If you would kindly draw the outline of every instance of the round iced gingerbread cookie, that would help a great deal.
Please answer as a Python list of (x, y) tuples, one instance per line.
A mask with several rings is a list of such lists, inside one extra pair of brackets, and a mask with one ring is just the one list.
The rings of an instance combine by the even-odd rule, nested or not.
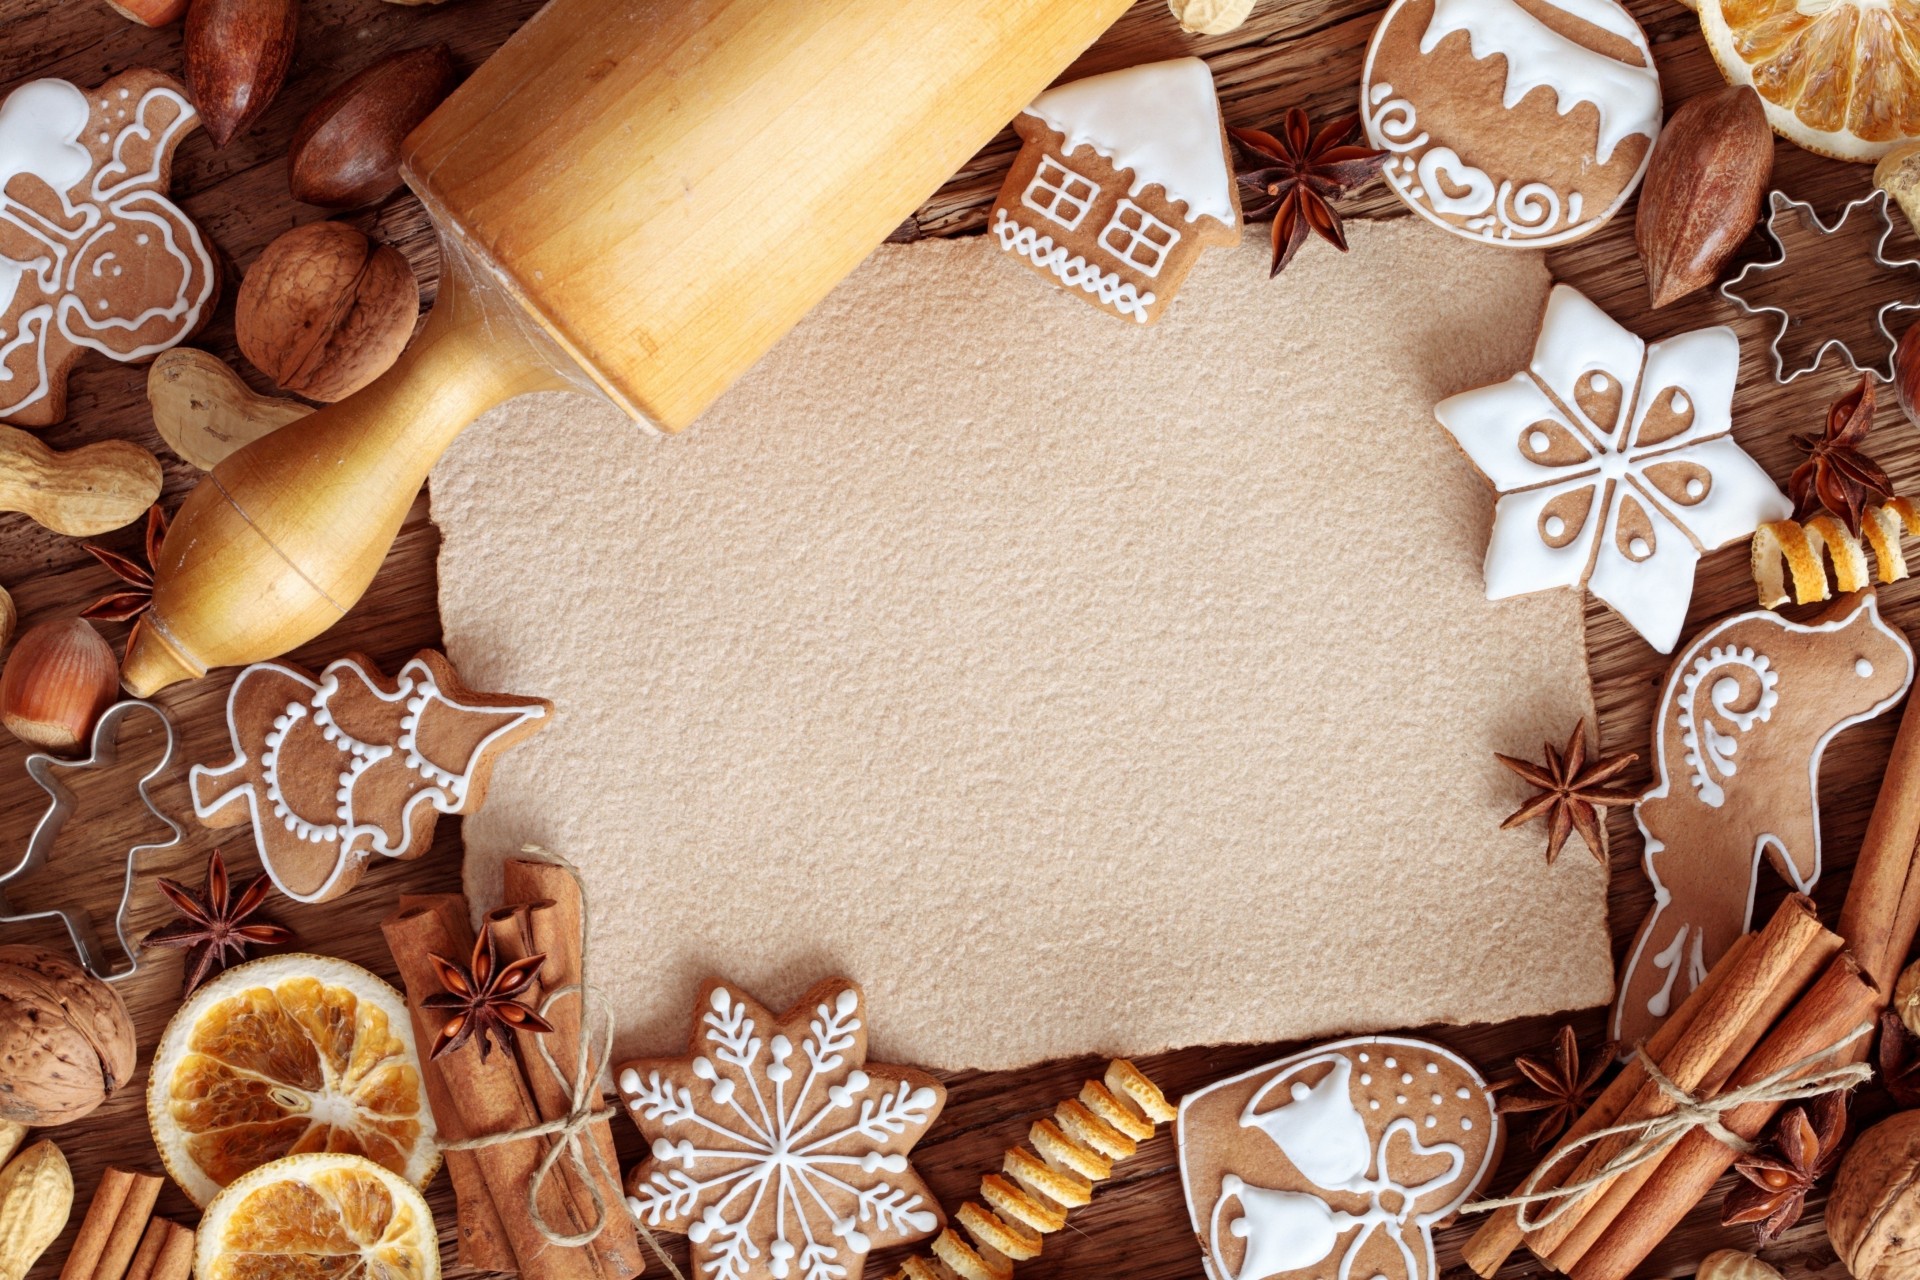
[(1624, 6), (1609, 0), (1394, 0), (1371, 39), (1361, 87), (1362, 113), (1370, 143), (1392, 153), (1384, 171), (1389, 184), (1417, 213), (1455, 233), (1491, 243), (1533, 247), (1562, 243), (1592, 233), (1618, 210), (1640, 181), (1662, 119), (1661, 90), (1645, 35)]

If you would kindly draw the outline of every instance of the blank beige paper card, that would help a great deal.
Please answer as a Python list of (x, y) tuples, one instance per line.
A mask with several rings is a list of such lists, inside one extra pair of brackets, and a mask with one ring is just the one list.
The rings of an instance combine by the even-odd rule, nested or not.
[(722, 975), (776, 1008), (833, 974), (866, 987), (876, 1058), (943, 1068), (1004, 1068), (1051, 1057), (1513, 1017), (1605, 1003), (1611, 990), (1603, 869), (1576, 842), (1548, 868), (1542, 829), (1496, 830), (1527, 790), (1492, 761), (1494, 750), (1531, 756), (1591, 710), (1578, 596), (1562, 591), (1489, 604), (1480, 577), (1493, 496), (1430, 416), (1434, 401), (1524, 364), (1549, 283), (1539, 256), (1472, 245), (1409, 220), (1355, 227), (1349, 256), (1315, 242), (1271, 282), (1262, 227), (1238, 250), (1207, 253), (1157, 326), (1130, 325), (1045, 286), (983, 239), (883, 247), (687, 434), (653, 439), (601, 404), (569, 395), (521, 399), (469, 428), (431, 478), (447, 650), (471, 684), (554, 699), (555, 723), (499, 763), (483, 811), (465, 821), (470, 891), (490, 903), (498, 861), (531, 841), (582, 867), (593, 907), (591, 964), (619, 1009), (619, 1055), (679, 1051), (698, 982)]

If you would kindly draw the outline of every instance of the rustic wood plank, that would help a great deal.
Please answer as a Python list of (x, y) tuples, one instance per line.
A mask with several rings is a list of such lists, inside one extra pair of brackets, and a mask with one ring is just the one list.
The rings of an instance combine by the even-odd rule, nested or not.
[[(261, 391), (270, 388), (237, 357), (231, 326), (231, 282), (275, 234), (322, 211), (294, 204), (285, 192), (284, 148), (301, 114), (339, 79), (391, 50), (444, 39), (470, 70), (537, 8), (540, 0), (473, 0), (411, 8), (367, 0), (306, 0), (294, 68), (282, 95), (254, 128), (222, 152), (197, 134), (179, 152), (175, 192), (220, 248), (231, 273), (224, 303), (196, 343), (228, 359)], [(1352, 110), (1361, 57), (1384, 0), (1263, 0), (1242, 30), (1210, 39), (1180, 34), (1159, 0), (1143, 0), (1075, 65), (1079, 75), (1190, 51), (1210, 59), (1230, 123), (1268, 125), (1294, 103), (1322, 118)], [(1650, 314), (1626, 218), (1549, 256), (1551, 269), (1649, 338), (1717, 322), (1736, 326), (1746, 355), (1735, 406), (1739, 440), (1778, 477), (1797, 459), (1786, 435), (1818, 426), (1823, 406), (1852, 380), (1831, 366), (1782, 388), (1768, 377), (1765, 324), (1707, 293)], [(1151, 1140), (1021, 1275), (1033, 1280), (1087, 1276), (1142, 1280), (1202, 1275), (1181, 1197), (1170, 1137)], [(133, 65), (180, 69), (179, 30), (147, 31), (122, 21), (97, 0), (0, 0), (0, 91), (42, 74), (91, 83)], [(915, 1158), (944, 1203), (955, 1206), (1032, 1120), (1099, 1065), (1088, 1059), (1013, 1073), (954, 1073), (948, 1111)], [(438, 543), (423, 494), (368, 596), (341, 625), (294, 657), (315, 664), (357, 648), (389, 667), (439, 638), (433, 565)], [(317, 947), (393, 976), (374, 924), (400, 894), (458, 887), (459, 822), (447, 820), (424, 859), (376, 868), (350, 898), (325, 908), (279, 903), (275, 911)], [(14, 515), (0, 515), (0, 582), (14, 593), (25, 623), (69, 614), (112, 584), (76, 544)], [(43, 434), (57, 448), (120, 437), (153, 447), (167, 467), (166, 503), (175, 504), (199, 474), (167, 453), (150, 426), (142, 370), (89, 360), (74, 375), (69, 420)], [(1648, 719), (1666, 663), (1602, 606), (1588, 607), (1588, 647), (1606, 750), (1645, 749)], [(1836, 909), (1892, 735), (1891, 719), (1848, 732), (1830, 752), (1822, 780), (1829, 867), (1818, 898)], [(105, 915), (117, 894), (118, 857), (148, 821), (103, 786), (63, 842), (59, 884), (20, 892), (74, 894)], [(109, 1160), (158, 1168), (145, 1136), (143, 1077), (91, 1118), (53, 1133), (73, 1161), (83, 1200)], [(927, 201), (901, 233), (903, 237), (977, 233), (1016, 144), (1006, 130)], [(1668, 0), (1628, 0), (1653, 39), (1670, 105), (1719, 81), (1690, 14)], [(196, 876), (205, 851), (223, 842), (239, 875), (256, 868), (249, 843), (190, 826), (187, 842), (143, 864), (134, 923), (141, 932), (160, 921), (151, 875)], [(401, 248), (433, 294), (438, 248), (417, 202), (404, 193), (346, 220)], [(1776, 184), (1830, 212), (1868, 187), (1867, 172), (1778, 146)], [(1141, 1063), (1174, 1095), (1288, 1050), (1289, 1045), (1192, 1048)], [(1613, 812), (1611, 924), (1617, 947), (1630, 936), (1651, 901), (1630, 816)], [(223, 681), (208, 681), (161, 695), (177, 722), (184, 759), (208, 760), (221, 754)], [(1557, 1019), (1531, 1019), (1495, 1026), (1438, 1029), (1433, 1035), (1493, 1071), (1547, 1041)], [(1688, 629), (1752, 602), (1742, 546), (1703, 560)], [(1744, 1239), (1715, 1225), (1717, 1195), (1701, 1207), (1642, 1269), (1645, 1276), (1685, 1275), (1706, 1251)], [(177, 1000), (178, 959), (166, 955), (125, 986), (147, 1058)], [(20, 771), (24, 748), (0, 742), (0, 840), (16, 848), (38, 813), (39, 797)], [(1769, 1253), (1795, 1279), (1845, 1276), (1824, 1240), (1817, 1200), (1805, 1221)], [(1891, 406), (1882, 409), (1874, 450), (1906, 492), (1920, 491), (1920, 439)], [(1801, 281), (1810, 316), (1847, 316), (1851, 277)], [(1881, 590), (1887, 616), (1909, 631), (1920, 627), (1920, 588), (1909, 581)], [(1351, 202), (1359, 216), (1398, 216), (1395, 198), (1378, 188)], [(1457, 1251), (1471, 1223), (1446, 1229), (1440, 1257), (1449, 1276), (1465, 1276)], [(443, 1178), (429, 1192), (451, 1258), (452, 1197)], [(1528, 1163), (1524, 1141), (1510, 1143), (1500, 1185), (1517, 1180)], [(159, 1210), (191, 1222), (192, 1208), (170, 1184)], [(159, 796), (173, 813), (185, 811), (184, 780), (177, 775)], [(72, 1227), (33, 1274), (48, 1280), (72, 1239)], [(1592, 1010), (1572, 1019), (1586, 1040), (1598, 1039), (1603, 1016)], [(642, 1154), (637, 1132), (615, 1125), (626, 1161)], [(101, 541), (128, 550), (137, 538), (129, 529)], [(1503, 1276), (1538, 1274), (1523, 1256)], [(59, 939), (8, 929), (5, 941)], [(1758, 234), (1742, 252), (1771, 256)], [(868, 1274), (884, 1275), (893, 1256), (880, 1256)], [(1920, 251), (1904, 228), (1896, 250)], [(669, 1243), (684, 1268), (684, 1243)]]

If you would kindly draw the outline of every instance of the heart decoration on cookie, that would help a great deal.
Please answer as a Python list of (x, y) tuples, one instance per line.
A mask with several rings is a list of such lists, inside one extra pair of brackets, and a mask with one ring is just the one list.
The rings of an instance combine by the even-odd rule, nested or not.
[(197, 228), (167, 196), (173, 152), (199, 118), (178, 83), (158, 72), (136, 69), (89, 91), (57, 78), (27, 82), (0, 102), (0, 420), (23, 426), (49, 426), (65, 417), (67, 376), (85, 349), (125, 362), (147, 359), (192, 335), (209, 313), (217, 292), (218, 270)]
[(1420, 215), (1455, 234), (1498, 245), (1541, 246), (1568, 242), (1597, 230), (1620, 208), (1642, 178), (1663, 116), (1660, 87), (1646, 37), (1626, 8), (1612, 0), (1560, 0), (1556, 3), (1509, 0), (1396, 0), (1382, 18), (1370, 43), (1361, 86), (1361, 110), (1371, 145), (1393, 153), (1384, 171), (1391, 188)]
[(1704, 630), (1670, 666), (1652, 730), (1657, 783), (1634, 807), (1645, 845), (1644, 865), (1657, 894), (1624, 961), (1609, 1035), (1629, 1050), (1652, 1032), (1703, 978), (1735, 939), (1750, 928), (1762, 856), (1800, 893), (1810, 893), (1823, 870), (1818, 788), (1821, 753), (1839, 731), (1884, 712), (1905, 694), (1913, 677), (1914, 657), (1905, 636), (1882, 619), (1872, 594), (1849, 596), (1813, 624), (1793, 623), (1766, 609), (1735, 615)]
[(469, 690), (442, 654), (422, 650), (388, 681), (367, 658), (351, 654), (328, 665), (317, 679), (289, 663), (260, 663), (242, 670), (228, 694), (227, 717), (234, 759), (221, 767), (195, 765), (190, 776), (195, 814), (208, 827), (229, 827), (251, 819), (261, 861), (279, 890), (299, 902), (329, 901), (353, 887), (370, 857), (414, 858), (429, 848), (436, 814), (466, 814), (480, 807), (496, 756), (547, 726), (553, 706), (541, 699)]
[(1437, 1276), (1432, 1231), (1460, 1207), (1498, 1163), (1503, 1128), (1492, 1096), (1480, 1074), (1465, 1060), (1436, 1044), (1404, 1037), (1348, 1039), (1305, 1051), (1208, 1086), (1182, 1100), (1175, 1125), (1183, 1189), (1210, 1280), (1321, 1280), (1329, 1276), (1433, 1280)]
[(1455, 395), (1437, 404), (1434, 414), (1500, 495), (1484, 566), (1489, 600), (1551, 588), (1583, 586), (1611, 606), (1659, 652), (1671, 652), (1684, 623), (1700, 555), (1751, 535), (1762, 522), (1787, 518), (1793, 506), (1756, 462), (1731, 439), (1731, 402), (1740, 362), (1737, 336), (1724, 326), (1696, 330), (1648, 345), (1569, 286), (1554, 287), (1529, 366), (1504, 382)]

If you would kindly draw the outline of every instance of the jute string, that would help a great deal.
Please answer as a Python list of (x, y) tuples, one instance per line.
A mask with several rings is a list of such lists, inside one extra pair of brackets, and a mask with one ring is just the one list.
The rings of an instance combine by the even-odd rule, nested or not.
[[(542, 1062), (567, 1091), (570, 1105), (565, 1115), (522, 1128), (440, 1143), (443, 1150), (476, 1150), (512, 1142), (557, 1136), (562, 1140), (550, 1144), (527, 1186), (526, 1212), (543, 1239), (560, 1248), (588, 1246), (606, 1228), (608, 1207), (600, 1190), (601, 1180), (619, 1186), (619, 1168), (609, 1169), (598, 1144), (588, 1140), (587, 1131), (593, 1124), (613, 1118), (614, 1110), (605, 1106), (599, 1090), (599, 1078), (611, 1055), (615, 1018), (606, 994), (588, 981), (590, 918), (583, 881), (571, 862), (530, 844), (522, 849), (563, 869), (582, 888), (580, 981), (556, 988), (544, 998), (537, 1011), (544, 1017), (564, 998), (580, 999), (583, 1028), (594, 1024), (594, 1033), (580, 1035), (570, 1074), (557, 1062), (545, 1036), (534, 1037)], [(539, 1208), (540, 1191), (564, 1154), (591, 1195), (592, 1223), (584, 1230), (573, 1234), (554, 1229)], [(674, 1280), (687, 1280), (652, 1232), (633, 1214), (622, 1196), (619, 1205)]]
[[(1751, 1103), (1785, 1103), (1859, 1085), (1872, 1076), (1866, 1063), (1834, 1064), (1804, 1076), (1800, 1075), (1872, 1032), (1875, 1024), (1866, 1021), (1839, 1042), (1805, 1056), (1756, 1081), (1706, 1099), (1697, 1098), (1674, 1083), (1642, 1048), (1635, 1055), (1650, 1079), (1675, 1108), (1665, 1115), (1605, 1127), (1567, 1144), (1540, 1166), (1512, 1196), (1465, 1204), (1461, 1212), (1474, 1213), (1519, 1206), (1516, 1223), (1526, 1233), (1546, 1227), (1574, 1208), (1586, 1194), (1631, 1170), (1659, 1158), (1693, 1130), (1700, 1129), (1738, 1153), (1747, 1154), (1754, 1145), (1725, 1127), (1722, 1115)], [(1538, 1189), (1540, 1180), (1578, 1151), (1623, 1134), (1633, 1139), (1588, 1178)], [(1527, 1212), (1530, 1206), (1564, 1197), (1565, 1201), (1534, 1221)]]

